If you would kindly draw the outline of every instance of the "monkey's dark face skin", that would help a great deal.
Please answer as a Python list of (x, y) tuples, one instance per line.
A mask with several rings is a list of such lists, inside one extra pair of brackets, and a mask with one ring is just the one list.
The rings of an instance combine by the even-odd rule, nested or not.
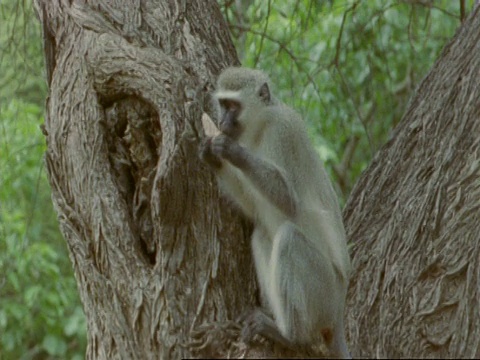
[(219, 102), (222, 109), (222, 118), (219, 125), (219, 130), (224, 134), (235, 140), (238, 139), (242, 132), (242, 127), (238, 120), (238, 117), (242, 109), (240, 103), (236, 101), (228, 99), (220, 99)]

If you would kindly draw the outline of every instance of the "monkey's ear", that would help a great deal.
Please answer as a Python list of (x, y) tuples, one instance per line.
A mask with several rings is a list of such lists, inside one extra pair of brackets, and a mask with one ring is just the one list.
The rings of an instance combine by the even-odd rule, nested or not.
[(260, 98), (265, 104), (269, 104), (271, 101), (271, 97), (269, 88), (267, 83), (264, 83), (261, 87), (258, 94)]

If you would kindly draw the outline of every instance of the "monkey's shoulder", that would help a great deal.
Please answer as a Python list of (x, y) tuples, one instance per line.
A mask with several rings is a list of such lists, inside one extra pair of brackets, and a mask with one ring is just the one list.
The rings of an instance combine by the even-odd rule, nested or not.
[(277, 104), (263, 108), (256, 116), (263, 121), (265, 134), (270, 136), (274, 136), (280, 140), (287, 138), (293, 139), (294, 136), (307, 134), (305, 124), (302, 118), (295, 110), (280, 102), (277, 103)]

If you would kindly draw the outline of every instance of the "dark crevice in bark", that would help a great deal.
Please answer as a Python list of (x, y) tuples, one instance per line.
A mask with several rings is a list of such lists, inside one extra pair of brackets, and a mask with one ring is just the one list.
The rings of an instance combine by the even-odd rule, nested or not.
[(139, 247), (150, 264), (154, 266), (157, 247), (153, 239), (153, 227), (150, 200), (155, 171), (158, 160), (162, 134), (158, 119), (158, 115), (150, 105), (137, 97), (127, 96), (118, 101), (102, 101), (110, 104), (105, 110), (105, 131), (108, 148), (108, 157), (113, 173), (117, 188), (131, 213), (134, 220), (131, 225), (136, 231)]

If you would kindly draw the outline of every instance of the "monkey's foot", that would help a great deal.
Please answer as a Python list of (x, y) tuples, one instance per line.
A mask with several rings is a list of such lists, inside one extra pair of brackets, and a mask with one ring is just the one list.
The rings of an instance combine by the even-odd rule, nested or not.
[(261, 335), (275, 344), (280, 344), (282, 356), (298, 356), (306, 358), (312, 357), (316, 357), (319, 355), (324, 355), (324, 352), (317, 353), (310, 350), (312, 350), (310, 346), (296, 344), (283, 336), (278, 329), (273, 319), (260, 308), (257, 308), (246, 315), (244, 314), (239, 318), (243, 320), (244, 324), (241, 335), (244, 343), (251, 344), (255, 335)]
[(251, 310), (244, 312), (239, 319), (240, 322), (244, 323), (241, 334), (242, 340), (247, 344), (252, 342), (255, 335), (260, 334), (263, 329), (263, 325), (260, 319), (265, 314), (261, 310), (257, 309), (251, 311)]
[(251, 343), (255, 335), (261, 335), (289, 349), (295, 349), (296, 347), (291, 341), (287, 339), (281, 334), (276, 325), (273, 319), (267, 315), (264, 311), (259, 308), (257, 308), (246, 317), (244, 326), (242, 330), (242, 340), (246, 343)]

